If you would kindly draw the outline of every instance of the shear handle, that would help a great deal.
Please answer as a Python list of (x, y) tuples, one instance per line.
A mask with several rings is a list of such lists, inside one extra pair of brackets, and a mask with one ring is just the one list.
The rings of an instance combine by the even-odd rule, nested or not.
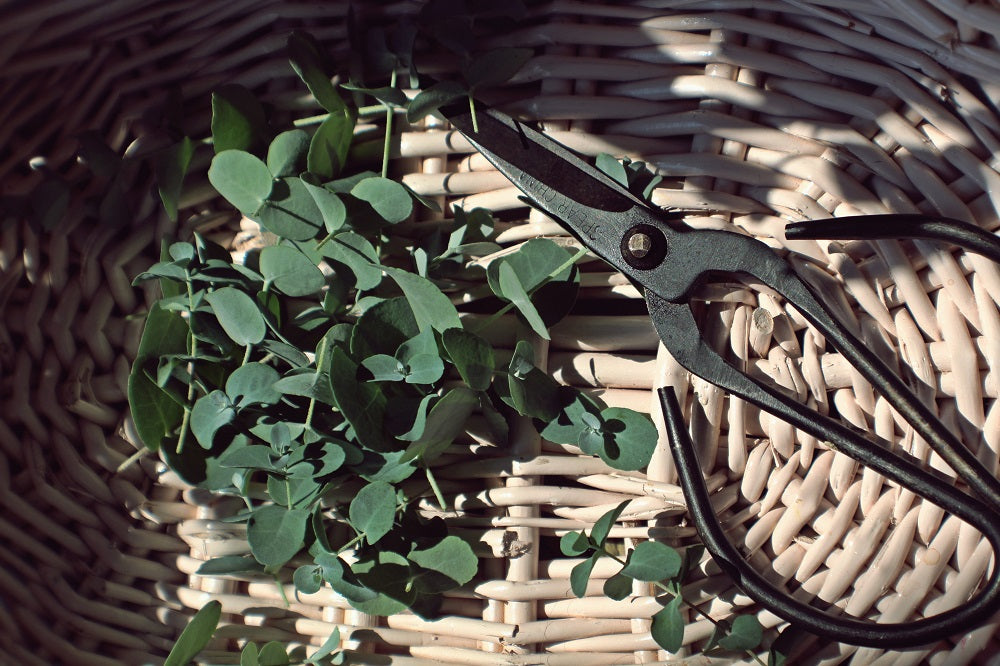
[[(712, 507), (696, 454), (677, 400), (672, 390), (661, 387), (658, 392), (667, 428), (670, 447), (677, 464), (679, 480), (696, 528), (707, 549), (736, 584), (757, 602), (783, 619), (814, 634), (847, 644), (888, 649), (911, 648), (936, 642), (982, 624), (996, 612), (1000, 595), (1000, 567), (994, 566), (986, 586), (967, 603), (936, 615), (911, 622), (882, 624), (828, 614), (796, 599), (775, 587), (746, 562), (729, 540)], [(916, 488), (926, 481), (933, 490), (924, 489), (920, 493), (941, 501), (941, 505), (981, 530), (990, 542), (995, 553), (1000, 553), (1000, 530), (989, 509), (975, 498), (966, 498), (933, 477), (910, 478), (909, 462), (901, 466), (898, 474), (893, 466), (899, 462), (884, 461), (889, 477)], [(873, 446), (874, 458), (883, 459), (889, 452)]]
[[(1000, 482), (967, 447), (962, 444), (940, 421), (928, 406), (924, 405), (892, 370), (830, 313), (808, 285), (796, 275), (790, 265), (766, 245), (754, 239), (730, 232), (714, 230), (700, 230), (677, 234), (674, 240), (678, 255), (691, 265), (701, 265), (701, 274), (691, 285), (711, 279), (713, 273), (750, 275), (774, 289), (798, 310), (904, 418), (915, 430), (995, 512), (1000, 512)], [(702, 358), (692, 360), (691, 371), (711, 382), (720, 384), (712, 374), (718, 370), (701, 367)], [(663, 293), (657, 288), (661, 279), (645, 283), (649, 289), (674, 302), (686, 302)], [(678, 270), (668, 258), (663, 265), (650, 273), (670, 274)]]

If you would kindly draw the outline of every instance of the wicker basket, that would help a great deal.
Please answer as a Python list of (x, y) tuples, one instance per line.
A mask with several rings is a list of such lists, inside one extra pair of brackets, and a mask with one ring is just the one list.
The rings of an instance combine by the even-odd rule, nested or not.
[[(567, 578), (574, 561), (555, 557), (559, 535), (583, 527), (623, 499), (636, 497), (611, 534), (629, 544), (651, 537), (686, 544), (695, 539), (664, 441), (645, 473), (616, 473), (574, 449), (541, 441), (527, 423), (516, 423), (510, 449), (468, 443), (436, 471), (454, 505), (453, 526), (490, 546), (474, 583), (445, 599), (445, 619), (363, 616), (327, 590), (285, 606), (273, 582), (195, 576), (201, 560), (248, 550), (244, 534), (221, 519), (231, 506), (185, 486), (151, 455), (117, 471), (139, 447), (128, 420), (125, 386), (148, 295), (129, 286), (131, 278), (155, 259), (160, 239), (202, 230), (232, 240), (238, 222), (204, 182), (187, 182), (180, 225), (172, 225), (158, 207), (148, 173), (129, 173), (130, 223), (122, 228), (97, 221), (88, 173), (74, 161), (81, 134), (92, 129), (119, 151), (155, 140), (153, 114), (171, 94), (185, 103), (194, 137), (207, 133), (207, 92), (223, 83), (240, 82), (276, 102), (301, 103), (283, 48), (288, 31), (305, 28), (337, 52), (346, 49), (345, 2), (66, 0), (0, 9), (0, 170), (4, 195), (36, 194), (35, 209), (54, 210), (45, 229), (24, 214), (4, 214), (0, 235), (0, 664), (157, 664), (191, 614), (211, 598), (223, 601), (224, 623), (204, 658), (211, 663), (236, 663), (242, 639), (318, 645), (338, 624), (357, 663), (559, 664), (716, 663), (698, 653), (712, 626), (693, 616), (679, 656), (657, 651), (648, 618), (660, 607), (644, 584), (622, 603), (600, 596), (600, 566), (588, 597), (574, 598)], [(994, 469), (1000, 447), (1000, 270), (988, 261), (929, 243), (785, 242), (785, 221), (862, 213), (925, 211), (971, 220), (991, 230), (998, 227), (997, 116), (991, 103), (1000, 88), (1000, 10), (994, 4), (928, 0), (866, 2), (693, 0), (586, 3), (557, 0), (533, 10), (529, 28), (482, 43), (530, 46), (537, 55), (495, 99), (510, 111), (541, 119), (554, 136), (585, 153), (609, 152), (649, 161), (666, 177), (654, 200), (694, 212), (694, 226), (739, 226), (784, 252), (858, 328), (867, 343), (911, 379), (948, 425)], [(862, 617), (898, 622), (957, 604), (995, 562), (979, 533), (782, 423), (686, 374), (662, 351), (634, 288), (597, 262), (589, 262), (577, 311), (556, 328), (550, 345), (535, 339), (540, 364), (561, 381), (598, 392), (607, 403), (659, 414), (652, 388), (670, 384), (687, 397), (686, 411), (719, 511), (732, 536), (774, 578)], [(797, 393), (799, 399), (900, 444), (942, 468), (878, 396), (781, 301), (748, 289), (713, 293), (702, 323), (707, 336), (733, 360)], [(515, 219), (499, 236), (505, 245), (563, 231), (523, 206), (502, 177), (431, 121), (402, 133), (393, 167), (413, 189), (443, 202), (486, 206)], [(892, 653), (809, 640), (789, 663), (994, 664), (999, 652), (995, 622), (934, 646)], [(757, 609), (707, 560), (684, 593), (717, 619)], [(50, 173), (70, 183), (65, 211), (38, 187)], [(500, 347), (528, 334), (510, 317), (490, 331)], [(416, 12), (419, 2), (380, 5), (386, 16)], [(778, 618), (760, 611), (769, 642), (782, 626)]]

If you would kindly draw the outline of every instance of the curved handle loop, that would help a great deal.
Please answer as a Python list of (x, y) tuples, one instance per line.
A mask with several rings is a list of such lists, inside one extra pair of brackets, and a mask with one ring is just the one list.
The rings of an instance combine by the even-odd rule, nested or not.
[[(796, 599), (774, 586), (745, 561), (728, 539), (712, 507), (696, 454), (677, 400), (672, 390), (660, 388), (658, 392), (668, 433), (671, 450), (677, 464), (679, 480), (695, 525), (703, 542), (718, 564), (744, 592), (767, 609), (791, 623), (813, 633), (836, 641), (855, 645), (890, 649), (915, 647), (938, 641), (983, 623), (997, 611), (1000, 599), (1000, 567), (994, 565), (991, 575), (985, 587), (967, 603), (934, 616), (906, 623), (881, 624), (847, 617), (830, 615)], [(954, 513), (982, 531), (992, 545), (994, 553), (1000, 553), (1000, 530), (989, 509), (973, 498), (964, 498), (965, 502)]]

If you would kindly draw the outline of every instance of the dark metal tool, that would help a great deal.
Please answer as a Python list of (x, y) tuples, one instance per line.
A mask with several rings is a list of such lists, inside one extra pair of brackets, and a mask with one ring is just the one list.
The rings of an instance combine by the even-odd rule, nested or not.
[[(469, 107), (455, 104), (442, 112), (462, 134), (524, 193), (531, 204), (551, 216), (590, 249), (643, 290), (652, 322), (667, 349), (685, 369), (781, 418), (976, 527), (990, 540), (996, 557), (1000, 550), (1000, 481), (953, 435), (904, 383), (839, 320), (785, 260), (763, 243), (736, 232), (692, 229), (678, 215), (653, 208), (560, 143), (494, 109), (478, 106), (475, 129)], [(925, 470), (916, 460), (828, 416), (815, 412), (775, 387), (754, 379), (728, 363), (701, 337), (690, 303), (695, 288), (709, 282), (732, 281), (734, 277), (750, 278), (773, 289), (791, 304), (845, 357), (954, 470), (973, 492), (966, 495), (941, 477)], [(915, 647), (975, 628), (1000, 610), (1000, 569), (995, 560), (990, 576), (975, 596), (960, 606), (937, 615), (903, 623), (880, 623), (827, 613), (775, 587), (749, 565), (729, 541), (711, 507), (699, 464), (673, 391), (661, 388), (659, 394), (679, 475), (692, 518), (706, 546), (718, 563), (749, 596), (787, 621), (817, 635), (849, 644), (887, 648)], [(962, 221), (914, 215), (881, 215), (798, 223), (786, 227), (786, 238), (929, 238), (951, 242), (1000, 261), (1000, 243), (995, 236)]]

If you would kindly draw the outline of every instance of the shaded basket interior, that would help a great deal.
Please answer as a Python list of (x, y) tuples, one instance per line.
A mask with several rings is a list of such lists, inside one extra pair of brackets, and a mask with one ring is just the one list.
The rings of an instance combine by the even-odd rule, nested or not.
[[(138, 445), (128, 420), (125, 386), (151, 293), (130, 287), (131, 278), (155, 260), (161, 238), (186, 237), (194, 229), (228, 242), (241, 242), (238, 220), (204, 180), (188, 179), (177, 226), (160, 211), (151, 175), (138, 169), (129, 183), (131, 222), (123, 228), (99, 223), (89, 173), (74, 160), (82, 132), (94, 130), (117, 151), (143, 152), (159, 144), (157, 111), (171, 94), (185, 101), (192, 136), (207, 135), (209, 91), (224, 83), (243, 83), (279, 107), (313, 109), (287, 63), (283, 44), (290, 29), (307, 29), (336, 53), (346, 52), (345, 4), (253, 2), (92, 3), (75, 1), (2, 11), (0, 163), (4, 195), (33, 195), (31, 211), (44, 211), (47, 169), (73, 184), (68, 206), (40, 227), (36, 215), (5, 214), (0, 231), (0, 464), (0, 655), (11, 664), (140, 664), (160, 661), (191, 614), (211, 598), (223, 601), (225, 622), (207, 658), (214, 663), (238, 660), (238, 643), (246, 639), (319, 645), (337, 624), (360, 663), (646, 663), (668, 658), (649, 637), (649, 618), (660, 606), (644, 583), (623, 603), (601, 597), (601, 581), (615, 571), (599, 565), (586, 598), (574, 598), (567, 578), (575, 561), (558, 556), (558, 538), (581, 528), (624, 499), (635, 498), (610, 534), (625, 547), (651, 537), (682, 546), (696, 541), (664, 440), (645, 473), (618, 473), (573, 448), (541, 441), (528, 422), (514, 421), (508, 448), (483, 439), (476, 428), (437, 465), (457, 532), (482, 543), (479, 577), (444, 602), (445, 618), (432, 622), (411, 615), (377, 618), (361, 614), (328, 590), (284, 604), (273, 581), (193, 575), (205, 558), (248, 551), (242, 529), (222, 521), (232, 504), (186, 486), (151, 455), (118, 472)], [(538, 119), (557, 139), (589, 156), (602, 152), (646, 160), (665, 177), (653, 201), (689, 211), (692, 226), (742, 228), (778, 249), (938, 411), (942, 419), (995, 470), (1000, 431), (996, 369), (1000, 364), (1000, 272), (987, 260), (924, 242), (831, 243), (784, 240), (785, 221), (897, 211), (937, 213), (998, 227), (995, 117), (997, 12), (982, 4), (945, 12), (935, 3), (886, 2), (842, 12), (820, 3), (556, 3), (537, 6), (523, 31), (483, 39), (482, 46), (529, 46), (537, 54), (510, 84), (488, 96), (510, 112)], [(561, 381), (591, 390), (608, 404), (659, 414), (652, 388), (670, 384), (682, 397), (718, 512), (751, 559), (773, 578), (860, 616), (900, 621), (959, 603), (992, 564), (990, 549), (974, 530), (779, 421), (688, 375), (660, 348), (637, 290), (598, 261), (584, 261), (580, 302), (548, 342), (533, 338), (539, 365)], [(724, 286), (706, 293), (700, 316), (704, 334), (735, 363), (792, 391), (798, 398), (942, 466), (885, 403), (780, 299), (752, 289)], [(522, 205), (514, 188), (438, 120), (404, 129), (394, 149), (394, 172), (416, 191), (449, 206), (490, 207), (504, 221), (498, 240), (509, 247), (538, 235), (566, 238), (558, 225)], [(976, 663), (996, 652), (995, 621), (951, 642), (893, 654), (807, 640), (794, 663)], [(685, 588), (685, 596), (718, 619), (757, 609), (707, 560)], [(488, 331), (495, 345), (507, 349), (530, 332), (509, 315)], [(685, 634), (685, 654), (696, 654), (712, 626), (694, 615)], [(419, 11), (419, 3), (380, 4), (386, 19)], [(469, 284), (454, 297), (475, 311), (483, 285)], [(761, 611), (771, 641), (782, 622)], [(431, 56), (430, 69), (450, 67)]]

